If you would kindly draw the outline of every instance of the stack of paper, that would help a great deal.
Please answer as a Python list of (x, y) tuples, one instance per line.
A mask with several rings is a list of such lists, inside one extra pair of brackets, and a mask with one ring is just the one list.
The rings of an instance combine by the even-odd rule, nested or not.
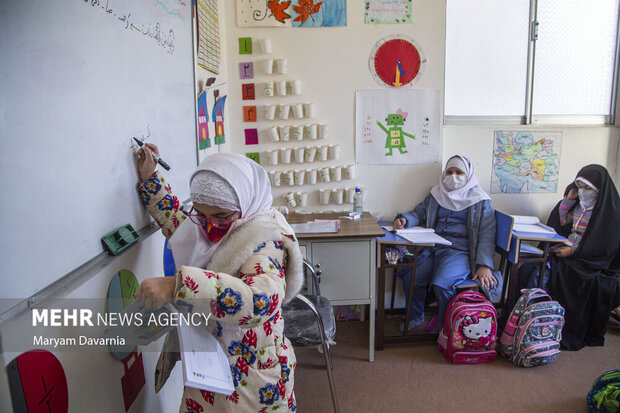
[(340, 221), (338, 220), (316, 220), (314, 221), (297, 224), (290, 224), (291, 228), (293, 229), (296, 234), (303, 233), (336, 233), (339, 231)]
[(556, 233), (554, 229), (543, 224), (539, 222), (539, 218), (532, 216), (523, 216), (513, 215), (514, 220), (513, 231), (520, 232), (531, 233), (550, 234), (554, 234)]
[(431, 244), (452, 245), (452, 243), (440, 236), (433, 232), (410, 232), (408, 233), (398, 233), (399, 236), (415, 244)]
[(383, 226), (383, 228), (391, 232), (393, 232), (400, 235), (403, 234), (424, 233), (433, 233), (435, 229), (431, 228), (426, 228), (418, 226), (408, 228), (400, 229), (394, 229), (393, 226)]

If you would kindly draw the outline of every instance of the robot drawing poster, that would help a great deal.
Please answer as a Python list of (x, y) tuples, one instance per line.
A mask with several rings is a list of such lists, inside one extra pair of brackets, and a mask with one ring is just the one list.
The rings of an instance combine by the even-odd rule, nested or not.
[(435, 163), (440, 160), (440, 130), (439, 91), (432, 89), (413, 89), (407, 90), (374, 89), (370, 90), (356, 90), (356, 158), (358, 164), (420, 164)]

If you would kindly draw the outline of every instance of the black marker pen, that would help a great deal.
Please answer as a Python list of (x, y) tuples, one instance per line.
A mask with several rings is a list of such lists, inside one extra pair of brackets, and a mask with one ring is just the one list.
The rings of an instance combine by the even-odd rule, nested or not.
[[(159, 157), (155, 152), (151, 150), (151, 153), (154, 160), (156, 162), (160, 165), (166, 170), (168, 171), (170, 170), (170, 166)], [(143, 142), (134, 137), (133, 139), (135, 140), (138, 145), (142, 148), (145, 144)]]

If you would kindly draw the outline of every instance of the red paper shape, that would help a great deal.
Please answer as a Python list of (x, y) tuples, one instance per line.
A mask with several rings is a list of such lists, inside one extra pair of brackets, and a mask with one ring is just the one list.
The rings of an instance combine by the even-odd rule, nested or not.
[(245, 129), (245, 141), (246, 145), (249, 145), (258, 144), (258, 134), (257, 129)]
[(145, 378), (143, 361), (141, 353), (137, 353), (137, 346), (130, 354), (128, 357), (122, 360), (125, 369), (125, 373), (121, 380), (125, 410), (128, 411), (132, 404), (135, 400), (144, 386), (145, 384)]
[(245, 100), (254, 100), (255, 98), (255, 87), (254, 83), (250, 83), (246, 84), (242, 84), (242, 99)]

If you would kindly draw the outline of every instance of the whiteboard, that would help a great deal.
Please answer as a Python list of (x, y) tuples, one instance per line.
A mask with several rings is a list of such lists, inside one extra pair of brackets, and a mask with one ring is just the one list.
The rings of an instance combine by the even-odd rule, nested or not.
[(100, 237), (129, 222), (137, 231), (150, 221), (135, 190), (138, 178), (134, 156), (130, 148), (130, 137), (145, 138), (159, 146), (161, 157), (173, 168), (166, 175), (179, 199), (185, 200), (189, 194), (188, 179), (197, 164), (195, 124), (191, 0), (31, 0), (0, 2), (0, 167), (5, 204), (1, 223), (4, 235), (0, 238), (2, 262), (0, 298), (26, 298), (45, 287), (103, 251)]

